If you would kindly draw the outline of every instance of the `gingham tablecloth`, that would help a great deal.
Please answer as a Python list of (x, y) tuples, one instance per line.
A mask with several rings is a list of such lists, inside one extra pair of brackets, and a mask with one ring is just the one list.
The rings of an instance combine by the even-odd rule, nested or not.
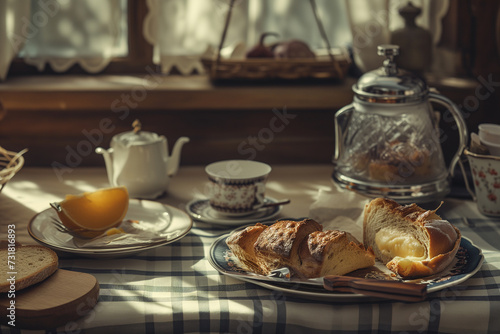
[[(128, 257), (110, 260), (78, 258), (65, 258), (60, 260), (60, 268), (89, 273), (96, 277), (100, 285), (100, 301), (86, 317), (58, 328), (59, 332), (80, 333), (291, 333), (500, 333), (500, 221), (480, 216), (472, 202), (448, 198), (439, 213), (459, 228), (464, 235), (483, 251), (485, 260), (480, 270), (465, 282), (432, 294), (426, 301), (417, 303), (381, 302), (358, 302), (346, 303), (312, 300), (268, 289), (219, 274), (207, 261), (210, 247), (218, 237), (231, 231), (234, 227), (195, 222), (191, 232), (180, 241)], [(0, 196), (0, 217), (3, 225), (15, 221), (20, 225), (28, 222), (20, 221), (45, 207), (47, 202), (68, 191), (68, 186), (85, 190), (105, 185), (105, 177), (100, 170), (89, 170), (66, 181), (52, 183), (50, 170), (29, 169), (14, 179)], [(323, 177), (330, 175), (330, 166), (289, 168), (281, 167), (283, 178), (276, 176), (268, 185), (273, 195), (288, 194), (295, 202), (302, 198), (306, 202), (299, 205), (303, 210), (310, 204), (317, 189), (331, 187), (331, 182)], [(170, 194), (162, 201), (175, 203), (180, 207), (199, 189), (195, 184), (204, 180), (202, 169), (193, 168), (181, 174)], [(289, 185), (287, 181), (301, 179), (301, 175), (315, 183)], [(0, 333), (19, 333), (18, 329), (2, 326)], [(18, 213), (22, 206), (32, 209), (24, 213)], [(285, 213), (300, 214), (292, 208)], [(33, 195), (26, 195), (26, 189), (32, 189)], [(188, 188), (188, 194), (178, 190)], [(14, 207), (11, 203), (24, 203)]]

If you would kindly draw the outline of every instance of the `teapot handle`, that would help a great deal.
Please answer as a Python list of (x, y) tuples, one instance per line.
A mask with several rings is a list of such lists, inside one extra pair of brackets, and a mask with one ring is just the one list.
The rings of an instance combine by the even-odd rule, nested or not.
[[(468, 191), (472, 198), (475, 203), (476, 201), (476, 194), (475, 192), (470, 186), (466, 171), (465, 170), (462, 159), (459, 159), (458, 163), (462, 173), (464, 181), (465, 186), (467, 191)], [(470, 155), (470, 153), (466, 148), (464, 151), (464, 155), (466, 156)], [(468, 156), (467, 159), (468, 161)]]
[(332, 161), (335, 165), (342, 153), (343, 149), (343, 141), (344, 137), (345, 129), (347, 122), (343, 122), (343, 126), (341, 126), (339, 118), (344, 114), (353, 110), (354, 108), (352, 103), (337, 111), (334, 118), (335, 122), (335, 152)]
[(447, 108), (453, 116), (455, 121), (458, 128), (459, 136), (459, 145), (458, 149), (452, 159), (450, 163), (449, 170), (449, 176), (453, 176), (454, 171), (455, 167), (461, 156), (463, 151), (466, 147), (468, 138), (468, 131), (464, 120), (459, 109), (457, 107), (452, 101), (445, 97), (439, 94), (430, 91), (429, 96), (429, 102), (434, 102), (439, 104)]

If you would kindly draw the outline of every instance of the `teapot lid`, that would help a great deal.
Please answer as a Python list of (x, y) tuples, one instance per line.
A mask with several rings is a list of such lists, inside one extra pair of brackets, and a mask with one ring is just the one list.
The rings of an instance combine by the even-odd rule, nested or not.
[(137, 146), (151, 144), (163, 140), (163, 137), (158, 135), (157, 133), (150, 132), (141, 130), (141, 124), (139, 120), (135, 120), (133, 124), (134, 130), (125, 132), (113, 136), (112, 140), (124, 146), (128, 147), (133, 146)]
[(163, 139), (158, 134), (151, 132), (145, 131), (141, 131), (136, 133), (133, 131), (129, 131), (114, 135), (113, 140), (127, 147), (137, 145), (145, 145), (157, 142)]
[(378, 103), (399, 103), (420, 102), (426, 100), (428, 93), (428, 88), (425, 82), (418, 77), (408, 72), (398, 69), (393, 57), (399, 55), (399, 45), (379, 45), (377, 54), (388, 58), (383, 61), (383, 66), (375, 70), (365, 73), (352, 88), (357, 98), (363, 101)]

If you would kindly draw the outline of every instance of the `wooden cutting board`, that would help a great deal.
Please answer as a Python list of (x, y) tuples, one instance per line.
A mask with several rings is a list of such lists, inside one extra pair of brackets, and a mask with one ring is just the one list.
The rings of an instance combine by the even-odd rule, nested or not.
[(99, 291), (99, 285), (95, 277), (89, 274), (59, 269), (55, 273), (42, 282), (22, 290), (15, 292), (15, 298), (9, 298), (7, 293), (0, 295), (0, 311), (1, 323), (8, 326), (11, 320), (8, 316), (12, 312), (6, 308), (10, 307), (11, 300), (15, 300), (15, 328), (32, 329), (50, 329), (65, 325), (70, 323), (85, 315), (92, 310), (98, 301)]

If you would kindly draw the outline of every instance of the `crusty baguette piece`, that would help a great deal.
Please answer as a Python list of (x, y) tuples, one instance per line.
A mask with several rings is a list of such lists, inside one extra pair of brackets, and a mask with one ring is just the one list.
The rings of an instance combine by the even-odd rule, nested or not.
[(272, 270), (286, 267), (290, 269), (292, 276), (307, 278), (318, 277), (329, 275), (343, 275), (354, 270), (374, 265), (374, 256), (372, 250), (366, 250), (353, 236), (346, 232), (334, 231), (322, 231), (322, 225), (311, 219), (306, 219), (301, 221), (291, 221), (287, 220), (279, 221), (268, 227), (259, 223), (255, 225), (233, 233), (226, 239), (226, 243), (233, 254), (238, 259), (242, 269), (263, 275), (269, 275)]
[(366, 250), (364, 246), (353, 236), (349, 232), (334, 230), (328, 230), (326, 231), (319, 231), (311, 233), (308, 237), (301, 245), (300, 253), (301, 265), (296, 269), (302, 277), (322, 277), (330, 275), (343, 275), (358, 269), (375, 265), (375, 257), (371, 249)]
[(373, 248), (376, 258), (383, 262), (389, 269), (404, 278), (414, 278), (432, 275), (444, 270), (454, 259), (460, 245), (461, 237), (460, 231), (447, 221), (443, 220), (436, 214), (436, 210), (425, 210), (414, 204), (403, 206), (390, 199), (376, 198), (366, 205), (364, 212), (363, 231), (363, 241), (365, 246)]
[(242, 269), (260, 274), (265, 274), (257, 263), (254, 245), (259, 236), (268, 226), (258, 223), (256, 225), (247, 227), (243, 230), (232, 233), (226, 240), (226, 243), (231, 250), (234, 256), (239, 260), (239, 264)]
[(301, 263), (299, 256), (299, 248), (301, 243), (311, 233), (315, 231), (321, 231), (323, 226), (311, 219), (306, 219), (301, 221), (296, 221), (282, 220), (275, 223), (263, 231), (255, 242), (256, 262), (266, 275), (270, 274), (272, 270), (278, 269), (283, 267), (287, 267), (292, 271), (292, 275), (297, 274), (296, 269)]
[[(10, 285), (10, 281), (6, 281), (11, 277), (15, 277), (15, 291), (21, 290), (44, 280), (55, 272), (58, 267), (58, 257), (56, 253), (50, 249), (42, 246), (34, 245), (28, 245), (15, 247), (14, 258), (10, 258), (12, 262), (8, 263), (8, 249), (4, 248), (0, 249), (0, 292), (8, 292), (11, 290)], [(10, 268), (9, 264), (14, 264), (14, 267)], [(7, 274), (13, 272), (16, 274)]]

